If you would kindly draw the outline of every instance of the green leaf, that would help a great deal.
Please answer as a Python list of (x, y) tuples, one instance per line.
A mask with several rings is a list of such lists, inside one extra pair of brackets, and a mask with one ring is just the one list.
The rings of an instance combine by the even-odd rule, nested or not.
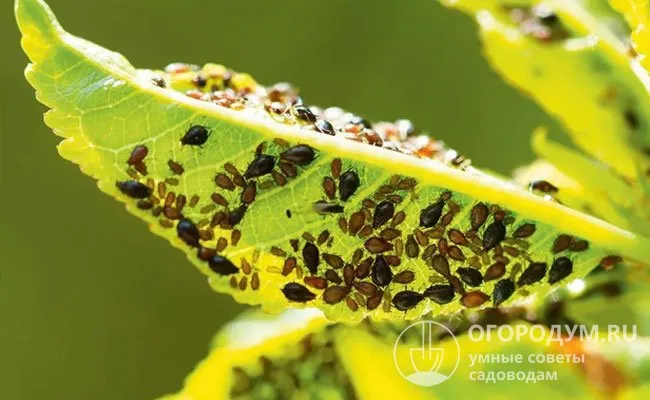
[[(638, 358), (630, 362), (633, 352), (646, 353), (650, 348), (645, 340), (601, 345), (598, 340), (586, 341), (552, 338), (549, 329), (536, 325), (534, 338), (524, 333), (519, 340), (502, 341), (493, 329), (493, 335), (469, 335), (465, 332), (456, 333), (461, 356), (456, 359), (456, 343), (447, 335), (431, 344), (444, 355), (438, 371), (446, 371), (458, 361), (458, 367), (449, 380), (440, 385), (429, 388), (417, 386), (402, 377), (397, 369), (394, 354), (398, 354), (397, 363), (408, 373), (409, 360), (403, 357), (423, 344), (419, 329), (409, 331), (396, 342), (401, 332), (409, 325), (405, 323), (368, 322), (355, 326), (329, 325), (320, 313), (309, 310), (292, 310), (274, 317), (249, 312), (236, 320), (219, 333), (209, 354), (188, 377), (179, 393), (164, 398), (168, 400), (195, 400), (227, 398), (238, 399), (308, 398), (357, 399), (397, 398), (420, 399), (451, 399), (471, 397), (475, 399), (495, 399), (507, 393), (509, 398), (558, 399), (589, 398), (615, 398), (616, 393), (633, 392), (648, 379), (640, 375), (648, 363)], [(493, 384), (478, 380), (479, 374), (521, 372), (537, 375), (547, 373), (556, 374), (557, 379), (548, 381), (504, 380)], [(529, 362), (541, 355), (551, 355), (584, 357), (584, 362)], [(522, 356), (522, 362), (477, 362), (472, 366), (472, 359), (492, 358), (507, 359), (511, 356)], [(514, 319), (509, 326), (515, 331), (527, 332), (533, 326)], [(484, 315), (471, 323), (482, 324)]]
[[(24, 50), (32, 62), (25, 73), (42, 103), (51, 108), (44, 120), (62, 139), (58, 152), (98, 181), (99, 189), (127, 205), (127, 210), (150, 225), (152, 231), (186, 253), (216, 291), (232, 294), (240, 303), (261, 304), (266, 311), (278, 311), (288, 307), (318, 307), (332, 320), (358, 321), (366, 316), (394, 319), (415, 319), (426, 313), (450, 313), (466, 307), (487, 307), (498, 278), (482, 284), (476, 281), (476, 270), (458, 270), (471, 265), (484, 272), (499, 259), (508, 266), (505, 272), (498, 266), (490, 270), (493, 276), (513, 279), (520, 284), (504, 304), (530, 304), (573, 278), (583, 276), (605, 256), (614, 253), (642, 263), (650, 262), (649, 240), (530, 194), (462, 163), (456, 153), (425, 137), (406, 137), (403, 147), (425, 139), (428, 148), (418, 150), (421, 155), (432, 155), (432, 160), (402, 153), (314, 131), (313, 124), (299, 121), (292, 114), (268, 113), (263, 102), (272, 90), (258, 85), (250, 76), (208, 64), (201, 71), (187, 66), (171, 66), (165, 73), (134, 69), (124, 57), (64, 32), (45, 3), (39, 0), (18, 0), (15, 8)], [(562, 255), (573, 262), (572, 272), (557, 283), (549, 284), (549, 268)], [(453, 299), (444, 305), (437, 292), (424, 299), (420, 295), (433, 284), (446, 284), (454, 284)], [(346, 173), (345, 189), (355, 188), (354, 173), (361, 184), (350, 196), (340, 194), (342, 173)], [(197, 146), (180, 143), (189, 132), (205, 144)], [(301, 145), (302, 157), (288, 157), (286, 152)], [(239, 185), (256, 188), (256, 196), (246, 195)], [(365, 220), (358, 233), (350, 231), (354, 221)], [(333, 213), (324, 213), (323, 200), (334, 205)], [(274, 164), (273, 173), (261, 175), (267, 162)], [(244, 174), (254, 164), (256, 173)], [(398, 295), (408, 289), (417, 293)]]
[[(508, 81), (536, 100), (543, 108), (563, 122), (572, 140), (589, 155), (577, 155), (570, 160), (581, 158), (580, 167), (571, 165), (569, 158), (559, 158), (548, 153), (538, 134), (533, 145), (539, 156), (553, 163), (560, 163), (559, 170), (579, 182), (597, 195), (590, 201), (593, 213), (621, 226), (647, 235), (650, 224), (647, 201), (650, 196), (647, 174), (650, 164), (646, 149), (650, 148), (650, 100), (647, 74), (635, 66), (634, 59), (622, 37), (620, 23), (603, 0), (580, 1), (574, 0), (505, 2), (507, 1), (443, 0), (445, 4), (459, 8), (475, 17), (479, 25), (486, 56), (493, 67)], [(610, 185), (605, 196), (602, 192), (606, 181)], [(587, 176), (589, 182), (582, 182)]]
[(632, 30), (631, 39), (638, 54), (640, 63), (646, 70), (650, 70), (650, 61), (647, 57), (650, 52), (650, 34), (648, 31), (648, 24), (650, 17), (650, 5), (648, 0), (610, 0), (611, 6), (623, 14), (628, 22)]

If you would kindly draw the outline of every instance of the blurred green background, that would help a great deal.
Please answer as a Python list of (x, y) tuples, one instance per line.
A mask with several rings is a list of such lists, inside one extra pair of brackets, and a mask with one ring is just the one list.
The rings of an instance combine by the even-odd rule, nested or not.
[[(211, 293), (204, 279), (178, 252), (148, 232), (146, 225), (125, 213), (121, 205), (96, 190), (94, 182), (56, 154), (58, 140), (42, 122), (43, 108), (22, 76), (27, 61), (19, 46), (19, 34), (13, 18), (12, 1), (4, 0), (0, 13), (0, 41), (2, 45), (0, 113), (0, 399), (149, 399), (178, 389), (184, 377), (204, 355), (213, 332), (242, 309), (228, 296)], [(532, 103), (502, 82), (483, 60), (472, 20), (429, 0), (288, 0), (284, 1), (164, 0), (49, 0), (66, 30), (124, 54), (137, 67), (162, 67), (172, 61), (219, 62), (252, 74), (263, 84), (287, 80), (297, 85), (308, 102), (319, 105), (339, 105), (376, 120), (404, 117), (472, 158), (475, 164), (504, 173), (533, 158), (528, 143), (530, 131), (540, 123), (558, 128)]]

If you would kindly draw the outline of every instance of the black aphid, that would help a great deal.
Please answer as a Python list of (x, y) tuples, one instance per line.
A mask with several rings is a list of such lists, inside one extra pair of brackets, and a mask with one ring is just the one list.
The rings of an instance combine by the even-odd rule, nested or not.
[(439, 201), (430, 205), (421, 211), (419, 219), (420, 226), (427, 228), (433, 227), (439, 220), (442, 214), (445, 202)]
[(453, 287), (450, 285), (433, 285), (426, 289), (423, 294), (426, 297), (438, 304), (446, 304), (453, 300), (455, 293)]
[(319, 264), (320, 263), (319, 250), (317, 246), (310, 242), (307, 242), (303, 248), (302, 253), (303, 258), (305, 265), (312, 275), (314, 275), (317, 273)]
[(190, 220), (186, 219), (181, 219), (178, 223), (176, 228), (178, 237), (188, 245), (194, 247), (198, 247), (200, 237), (197, 226)]
[(340, 205), (334, 203), (330, 203), (323, 201), (318, 201), (313, 204), (314, 211), (320, 214), (326, 214), (343, 213), (344, 207)]
[(311, 292), (304, 286), (300, 284), (296, 283), (287, 283), (281, 290), (286, 298), (291, 301), (304, 303), (312, 300), (317, 296)]
[(383, 201), (377, 205), (374, 212), (373, 221), (373, 228), (377, 228), (383, 225), (389, 221), (394, 215), (395, 209), (393, 203), (390, 201)]
[(469, 286), (475, 287), (480, 286), (483, 282), (483, 277), (480, 271), (476, 269), (472, 268), (466, 268), (462, 267), (457, 269), (456, 273), (457, 272), (463, 282)]
[(152, 189), (146, 185), (139, 182), (132, 180), (127, 181), (117, 182), (116, 185), (121, 192), (126, 195), (132, 198), (141, 199), (149, 197), (152, 193)]
[(228, 217), (228, 223), (233, 227), (239, 223), (244, 217), (247, 210), (247, 206), (246, 205), (242, 205), (229, 212)]
[(544, 180), (536, 180), (529, 183), (529, 189), (532, 190), (538, 191), (543, 193), (554, 194), (558, 192), (559, 190), (558, 188), (549, 182)]
[(502, 279), (495, 284), (494, 290), (492, 296), (493, 303), (496, 307), (508, 299), (509, 299), (514, 292), (515, 288), (514, 282), (510, 279)]
[(572, 273), (573, 269), (573, 262), (569, 258), (565, 257), (560, 257), (555, 259), (550, 269), (549, 274), (548, 281), (551, 285), (565, 278)]
[(393, 277), (392, 271), (390, 267), (383, 256), (378, 255), (375, 259), (372, 269), (371, 277), (373, 282), (378, 286), (383, 287), (387, 286), (391, 281)]
[(307, 145), (301, 144), (289, 149), (280, 154), (280, 159), (285, 160), (297, 165), (304, 166), (309, 164), (313, 161), (315, 157), (315, 153), (314, 149)]
[(506, 232), (506, 228), (502, 221), (495, 221), (486, 228), (484, 232), (482, 244), (485, 251), (489, 250), (495, 247), (505, 238)]
[(221, 275), (229, 275), (234, 274), (239, 272), (239, 269), (230, 261), (226, 258), (220, 255), (215, 255), (209, 259), (208, 264), (210, 269), (214, 272)]
[(360, 180), (358, 175), (355, 171), (349, 170), (342, 174), (339, 178), (339, 196), (342, 201), (347, 201), (356, 191), (360, 185)]
[(546, 263), (534, 262), (536, 263), (531, 263), (529, 267), (522, 273), (517, 281), (518, 286), (530, 285), (539, 281), (544, 277), (546, 273), (547, 267)]
[(302, 104), (298, 104), (293, 107), (293, 111), (296, 117), (301, 120), (312, 123), (316, 122), (317, 117), (311, 110), (308, 106)]
[(264, 154), (258, 154), (255, 158), (249, 165), (244, 175), (245, 178), (252, 178), (262, 176), (271, 173), (275, 165), (275, 158), (272, 156)]
[(408, 290), (397, 293), (393, 298), (392, 303), (398, 310), (402, 311), (406, 311), (418, 305), (425, 297), (420, 293)]
[(331, 123), (326, 120), (322, 119), (318, 119), (314, 124), (314, 128), (318, 131), (325, 134), (331, 135), (335, 135), (335, 131), (334, 128)]
[(204, 144), (207, 140), (209, 136), (210, 132), (206, 127), (199, 125), (195, 125), (190, 127), (183, 137), (181, 139), (181, 143), (184, 145), (200, 146)]

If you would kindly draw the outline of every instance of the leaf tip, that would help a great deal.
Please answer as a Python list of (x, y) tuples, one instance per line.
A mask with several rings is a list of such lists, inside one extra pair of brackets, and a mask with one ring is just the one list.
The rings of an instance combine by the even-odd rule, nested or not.
[(31, 58), (30, 50), (33, 48), (28, 44), (37, 40), (51, 39), (60, 35), (62, 29), (50, 7), (43, 0), (15, 0), (14, 10), (18, 26), (23, 36), (23, 47)]

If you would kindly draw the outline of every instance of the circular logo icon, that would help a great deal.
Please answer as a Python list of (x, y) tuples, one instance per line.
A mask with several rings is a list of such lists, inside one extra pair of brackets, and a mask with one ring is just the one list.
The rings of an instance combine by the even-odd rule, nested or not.
[[(405, 328), (396, 339), (393, 354), (395, 366), (402, 377), (417, 385), (425, 387), (435, 386), (449, 379), (455, 372), (458, 366), (460, 357), (460, 347), (453, 333), (445, 326), (433, 321), (418, 321)], [(446, 340), (442, 343), (435, 343), (440, 334), (450, 336), (452, 340)], [(409, 340), (403, 340), (407, 344), (401, 342), (403, 337)]]

